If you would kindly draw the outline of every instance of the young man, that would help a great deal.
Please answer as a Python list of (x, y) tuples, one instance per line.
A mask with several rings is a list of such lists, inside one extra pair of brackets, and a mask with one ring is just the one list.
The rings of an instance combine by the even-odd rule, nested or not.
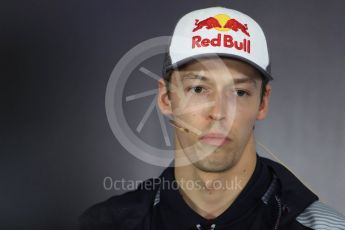
[(345, 229), (345, 217), (318, 201), (318, 197), (302, 184), (294, 175), (281, 165), (257, 155), (254, 134), (255, 121), (264, 119), (267, 115), (271, 93), (268, 51), (263, 31), (255, 21), (246, 15), (234, 10), (218, 7), (214, 7), (191, 12), (180, 19), (174, 31), (164, 67), (164, 79), (159, 80), (159, 94), (157, 102), (162, 113), (172, 118), (171, 122), (175, 129), (175, 159), (159, 178), (146, 180), (137, 190), (113, 197), (88, 209), (80, 218), (81, 229), (152, 229), (157, 230), (220, 229), (287, 229), (291, 230), (314, 229)]

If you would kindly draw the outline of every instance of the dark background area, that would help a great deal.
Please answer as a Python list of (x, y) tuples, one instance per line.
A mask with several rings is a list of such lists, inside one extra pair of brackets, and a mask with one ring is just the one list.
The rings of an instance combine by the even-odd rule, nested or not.
[(0, 119), (0, 229), (77, 229), (77, 218), (87, 207), (122, 191), (108, 191), (103, 188), (103, 180), (107, 175), (114, 178), (143, 179), (158, 175), (162, 168), (144, 163), (127, 153), (115, 138), (108, 124), (104, 102), (106, 85), (112, 70), (117, 62), (130, 48), (147, 39), (171, 34), (178, 19), (187, 12), (209, 6), (225, 6), (244, 12), (258, 21), (266, 33), (272, 61), (272, 71), (275, 78), (270, 118), (259, 127), (259, 137), (269, 146), (302, 177), (329, 203), (344, 212), (344, 144), (344, 101), (345, 31), (344, 18), (345, 2), (341, 0), (321, 1), (244, 0), (232, 1), (207, 0), (197, 1), (160, 1), (146, 0), (142, 1), (78, 0), (61, 1), (49, 0), (19, 0), (0, 2), (0, 50), (1, 56)]

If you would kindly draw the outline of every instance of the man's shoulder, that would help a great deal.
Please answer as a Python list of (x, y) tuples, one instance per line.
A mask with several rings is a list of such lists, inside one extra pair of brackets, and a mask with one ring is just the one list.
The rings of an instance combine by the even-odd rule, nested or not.
[(79, 218), (79, 223), (82, 229), (109, 229), (114, 226), (119, 226), (123, 224), (124, 218), (128, 219), (134, 219), (138, 220), (145, 215), (146, 211), (148, 211), (150, 207), (154, 200), (155, 194), (158, 189), (158, 182), (159, 178), (151, 178), (138, 185), (137, 189), (123, 193), (124, 194), (113, 196), (106, 200), (93, 205), (86, 210), (82, 214)]
[(319, 201), (316, 201), (306, 208), (296, 219), (301, 224), (314, 230), (321, 230), (325, 229), (338, 230), (345, 230), (345, 219), (344, 215), (327, 205)]
[(317, 196), (298, 179), (288, 168), (281, 164), (272, 160), (265, 158), (261, 158), (264, 163), (265, 164), (272, 169), (279, 179), (281, 186), (281, 195), (285, 203), (291, 212), (288, 215), (290, 219), (294, 219), (304, 226), (314, 230), (345, 230), (345, 217), (334, 209), (319, 201)]

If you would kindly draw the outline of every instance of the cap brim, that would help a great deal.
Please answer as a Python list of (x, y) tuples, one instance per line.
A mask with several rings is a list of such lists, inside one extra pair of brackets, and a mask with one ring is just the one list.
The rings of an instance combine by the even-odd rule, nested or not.
[(196, 55), (188, 57), (166, 67), (166, 71), (177, 69), (187, 64), (192, 61), (203, 58), (208, 58), (214, 56), (216, 56), (222, 58), (230, 58), (239, 60), (249, 64), (259, 71), (268, 81), (273, 80), (273, 78), (270, 73), (270, 66), (267, 67), (267, 69), (264, 69), (255, 63), (241, 56), (233, 55), (234, 54), (218, 53), (211, 53), (209, 54), (204, 54)]

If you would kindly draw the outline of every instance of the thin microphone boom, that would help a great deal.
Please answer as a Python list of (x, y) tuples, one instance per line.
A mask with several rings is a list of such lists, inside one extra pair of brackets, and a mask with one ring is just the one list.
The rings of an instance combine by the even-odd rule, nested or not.
[(199, 136), (199, 135), (186, 128), (179, 125), (174, 121), (173, 120), (169, 120), (170, 124), (177, 128), (178, 129), (186, 133), (191, 134), (195, 134), (193, 135)]

